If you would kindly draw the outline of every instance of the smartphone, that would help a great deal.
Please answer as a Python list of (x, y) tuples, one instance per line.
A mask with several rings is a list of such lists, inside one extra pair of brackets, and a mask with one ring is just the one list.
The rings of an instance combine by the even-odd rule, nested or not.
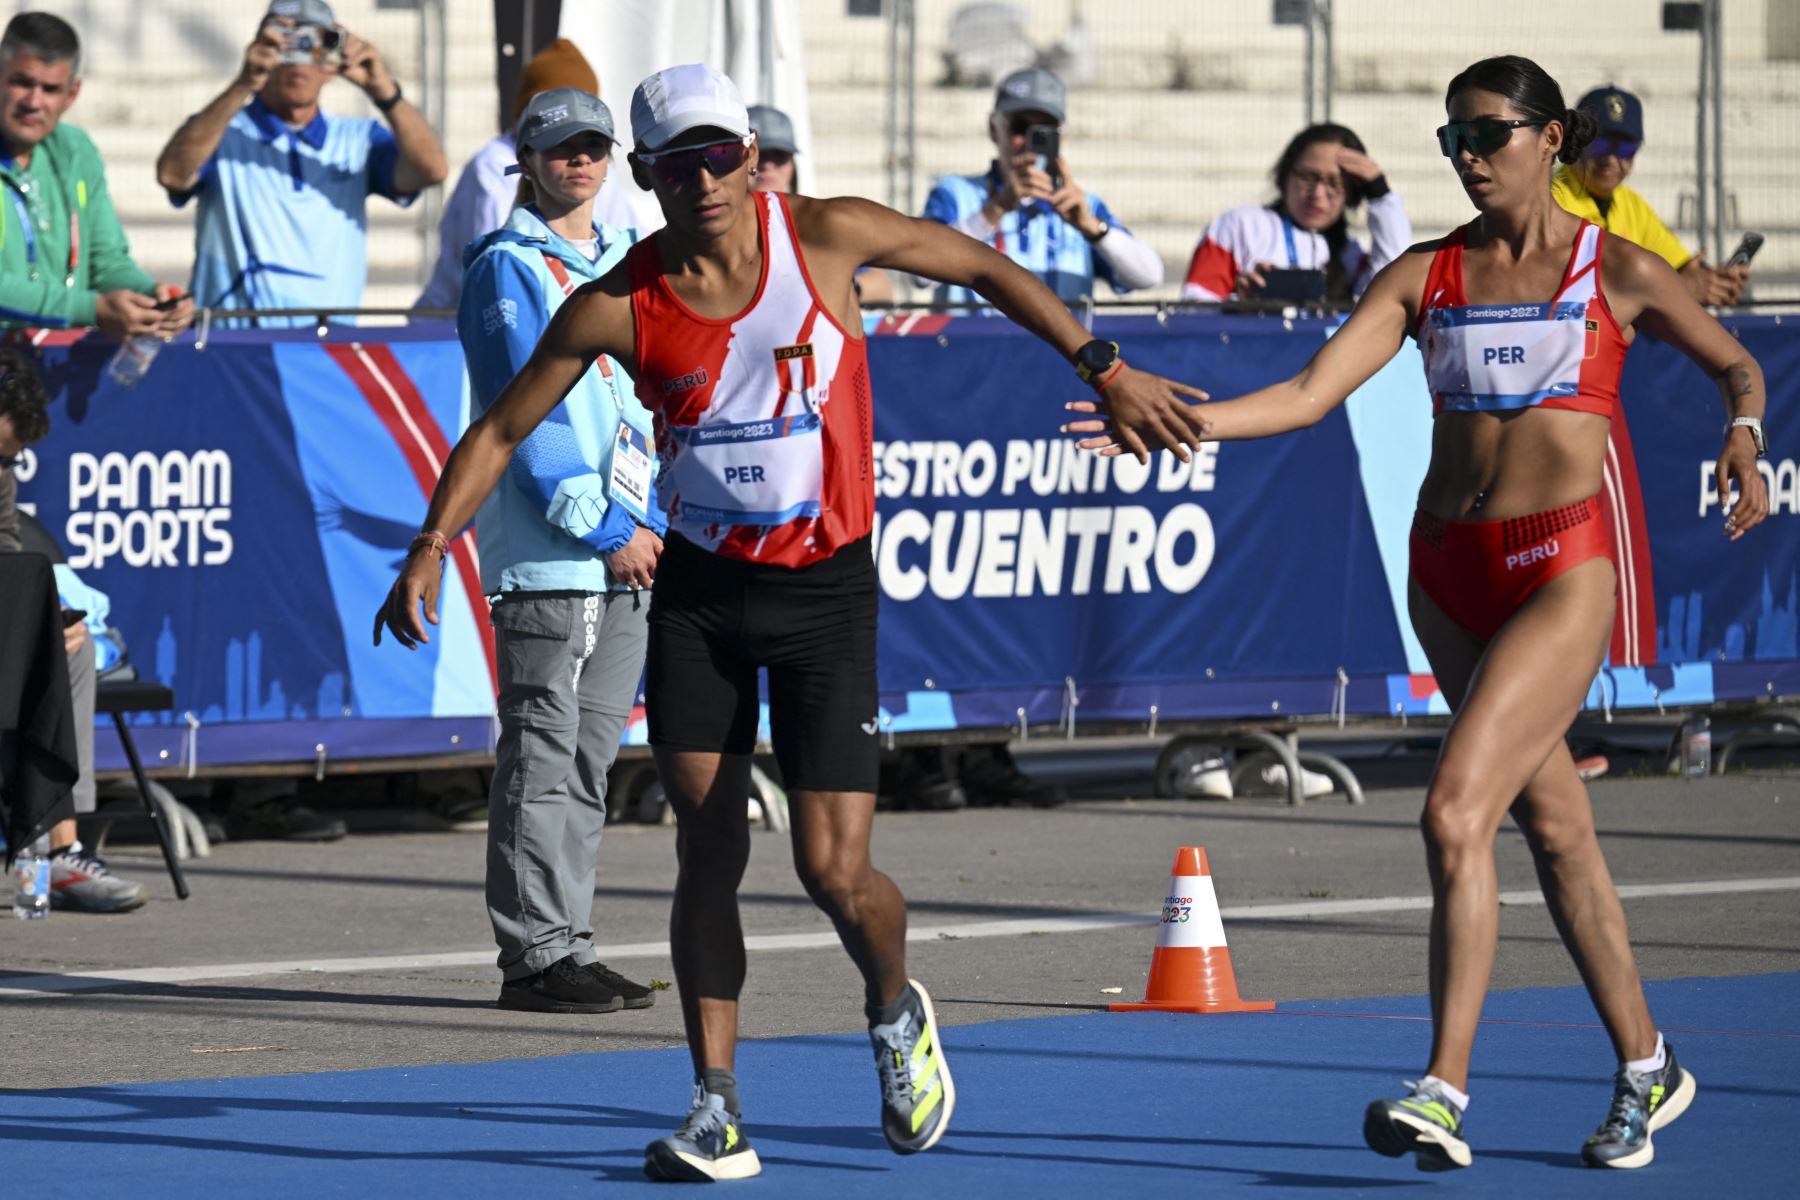
[(1053, 188), (1060, 188), (1063, 184), (1057, 168), (1057, 160), (1060, 155), (1060, 132), (1058, 126), (1051, 124), (1036, 124), (1028, 127), (1025, 134), (1027, 150), (1037, 156), (1037, 167), (1049, 174)]
[(1272, 268), (1261, 272), (1265, 282), (1256, 298), (1301, 301), (1314, 301), (1324, 299), (1326, 294), (1326, 271), (1317, 269)]
[(176, 308), (182, 301), (185, 297), (185, 294), (177, 294), (157, 302), (155, 306), (156, 310), (161, 311), (170, 311)]
[(88, 615), (87, 611), (78, 609), (65, 609), (61, 612), (64, 629), (69, 628), (83, 621)]
[(272, 22), (270, 27), (282, 42), (282, 49), (278, 57), (279, 65), (342, 66), (342, 34), (340, 28), (305, 25), (290, 25)]
[(1738, 246), (1724, 264), (1725, 268), (1747, 267), (1758, 252), (1765, 239), (1761, 233), (1749, 232), (1744, 234)]

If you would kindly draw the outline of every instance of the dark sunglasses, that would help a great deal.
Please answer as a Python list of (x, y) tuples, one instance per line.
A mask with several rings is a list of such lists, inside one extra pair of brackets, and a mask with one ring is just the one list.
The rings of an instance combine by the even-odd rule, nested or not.
[(1029, 119), (1023, 116), (1013, 116), (1008, 123), (1008, 128), (1013, 135), (1022, 136), (1027, 134), (1029, 130), (1040, 125), (1049, 124), (1054, 128), (1061, 128), (1058, 123)]
[(1463, 146), (1476, 156), (1485, 156), (1498, 150), (1507, 144), (1516, 128), (1529, 126), (1538, 127), (1545, 125), (1547, 121), (1524, 119), (1509, 120), (1484, 116), (1472, 121), (1450, 123), (1437, 129), (1436, 134), (1441, 151), (1445, 157), (1456, 158)]
[(1596, 138), (1589, 145), (1586, 151), (1587, 156), (1597, 159), (1614, 155), (1623, 161), (1629, 161), (1634, 158), (1640, 147), (1640, 142), (1628, 139)]
[(660, 152), (636, 152), (636, 159), (646, 167), (655, 179), (666, 185), (677, 185), (694, 179), (702, 167), (716, 179), (725, 177), (739, 169), (747, 159), (751, 138), (745, 138)]

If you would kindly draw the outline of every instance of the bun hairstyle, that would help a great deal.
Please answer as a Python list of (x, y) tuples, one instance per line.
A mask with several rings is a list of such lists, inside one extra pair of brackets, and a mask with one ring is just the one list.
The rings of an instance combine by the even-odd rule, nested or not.
[(1505, 55), (1478, 61), (1455, 76), (1447, 87), (1445, 99), (1446, 106), (1461, 92), (1474, 89), (1492, 92), (1505, 98), (1525, 118), (1544, 124), (1555, 122), (1562, 126), (1564, 135), (1557, 157), (1563, 163), (1573, 163), (1598, 133), (1597, 122), (1591, 114), (1567, 107), (1560, 86), (1542, 67), (1532, 60), (1516, 55)]
[(1574, 163), (1598, 134), (1598, 123), (1594, 115), (1582, 109), (1571, 109), (1566, 113), (1564, 121), (1565, 134), (1563, 143), (1558, 153), (1558, 159), (1564, 163)]

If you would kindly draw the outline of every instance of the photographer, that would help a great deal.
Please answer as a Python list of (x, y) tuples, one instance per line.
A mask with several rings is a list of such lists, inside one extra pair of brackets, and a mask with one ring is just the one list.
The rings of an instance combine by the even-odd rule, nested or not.
[[(1281, 291), (1281, 298), (1347, 301), (1361, 294), (1376, 274), (1412, 243), (1412, 229), (1402, 202), (1355, 133), (1342, 125), (1318, 124), (1301, 131), (1288, 143), (1272, 172), (1279, 198), (1271, 205), (1246, 205), (1223, 212), (1211, 223), (1194, 253), (1182, 291), (1184, 300), (1250, 299), (1269, 288), (1268, 270), (1306, 272), (1312, 279), (1294, 279), (1292, 289)], [(1366, 247), (1348, 233), (1347, 214), (1366, 201), (1372, 247)]]
[[(1107, 281), (1118, 294), (1159, 285), (1164, 279), (1163, 263), (1155, 251), (1129, 234), (1097, 194), (1085, 191), (1072, 175), (1061, 151), (1061, 128), (1066, 118), (1066, 91), (1062, 81), (1048, 71), (1033, 67), (1013, 73), (1000, 83), (988, 130), (998, 154), (984, 175), (941, 177), (927, 199), (923, 215), (991, 245), (1038, 278), (1067, 303), (1093, 297), (1096, 276)], [(994, 312), (968, 289), (937, 284), (933, 299), (941, 303), (969, 303), (973, 312)]]
[[(404, 206), (448, 174), (443, 149), (425, 117), (407, 100), (374, 46), (339, 26), (325, 0), (278, 0), (272, 3), (233, 83), (175, 133), (158, 158), (157, 177), (177, 208), (199, 195), (193, 292), (200, 306), (225, 309), (354, 308), (360, 303), (366, 276), (366, 199), (376, 193)], [(337, 76), (361, 88), (392, 129), (372, 119), (328, 116), (320, 111), (319, 94)], [(263, 326), (305, 325), (309, 318), (261, 319)]]
[(192, 301), (173, 299), (178, 290), (158, 284), (131, 259), (126, 237), (117, 219), (100, 154), (84, 131), (60, 120), (79, 96), (81, 45), (74, 29), (53, 14), (30, 12), (12, 18), (0, 39), (0, 189), (8, 202), (0, 204), (0, 327), (97, 327), (116, 340), (152, 333), (170, 338), (191, 323)]

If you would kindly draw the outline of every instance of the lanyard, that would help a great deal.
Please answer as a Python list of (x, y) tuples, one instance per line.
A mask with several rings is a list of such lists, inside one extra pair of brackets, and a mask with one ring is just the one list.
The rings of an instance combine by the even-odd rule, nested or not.
[[(547, 252), (542, 252), (545, 264), (566, 298), (574, 294), (576, 286), (565, 265), (559, 258)], [(624, 406), (619, 384), (606, 355), (597, 356), (596, 363), (620, 414), (624, 414)]]
[(1282, 217), (1282, 226), (1286, 245), (1289, 268), (1298, 268), (1296, 243), (1292, 221), (1284, 213)]
[[(35, 266), (37, 262), (37, 241), (35, 227), (28, 207), (18, 191), (8, 188), (9, 193), (25, 239), (28, 265)], [(75, 209), (70, 210), (70, 244), (66, 283), (72, 284), (76, 273), (80, 244), (79, 216)]]

